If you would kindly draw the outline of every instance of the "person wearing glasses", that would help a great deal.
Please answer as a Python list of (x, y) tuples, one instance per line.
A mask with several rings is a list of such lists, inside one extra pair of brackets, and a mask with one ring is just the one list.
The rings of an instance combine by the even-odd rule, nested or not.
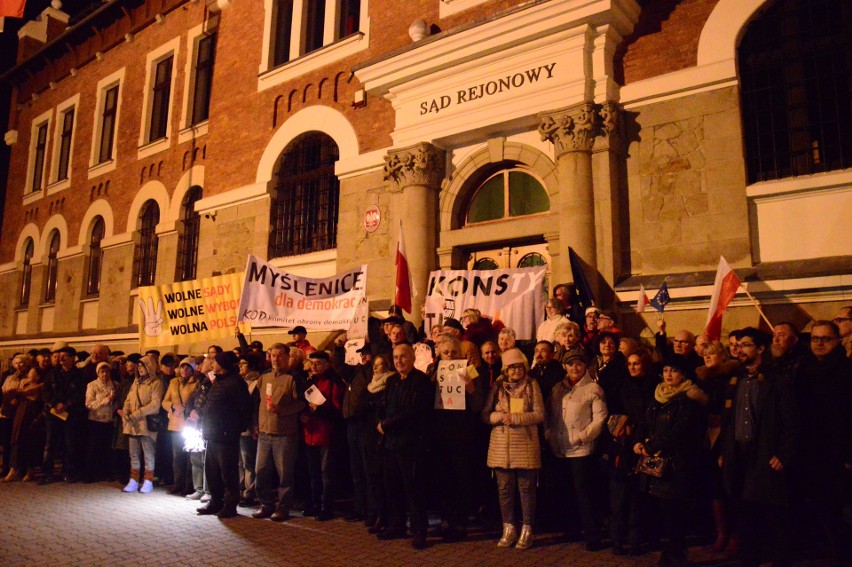
[(840, 309), (833, 319), (833, 323), (839, 328), (839, 335), (847, 357), (852, 358), (852, 306), (848, 306)]
[(719, 463), (727, 496), (732, 501), (735, 518), (735, 531), (742, 564), (758, 566), (761, 558), (761, 541), (765, 542), (767, 554), (774, 565), (786, 565), (791, 563), (789, 544), (790, 538), (789, 513), (790, 471), (800, 457), (801, 434), (799, 413), (791, 383), (778, 375), (766, 362), (764, 356), (769, 344), (769, 337), (755, 327), (740, 329), (738, 342), (740, 370), (731, 378), (723, 410)]
[(659, 330), (655, 335), (655, 345), (657, 349), (665, 359), (674, 360), (682, 360), (688, 378), (693, 379), (695, 376), (695, 369), (703, 365), (704, 361), (699, 355), (695, 353), (695, 337), (693, 333), (687, 330), (678, 330), (669, 344), (666, 332), (666, 323), (664, 319), (660, 319), (657, 323)]
[(846, 355), (841, 343), (841, 331), (834, 322), (824, 320), (813, 323), (810, 338), (810, 355), (799, 369), (796, 382), (796, 398), (799, 402), (803, 424), (802, 489), (808, 514), (807, 523), (815, 527), (814, 549), (823, 551), (825, 555), (821, 559), (832, 565), (852, 564), (852, 536), (849, 525), (844, 522), (844, 509), (847, 515), (852, 507), (852, 414), (849, 410), (849, 401), (852, 397), (852, 362)]

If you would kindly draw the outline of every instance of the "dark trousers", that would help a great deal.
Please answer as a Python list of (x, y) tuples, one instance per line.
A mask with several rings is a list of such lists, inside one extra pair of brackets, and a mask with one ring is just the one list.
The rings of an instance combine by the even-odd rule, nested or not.
[(13, 420), (12, 416), (7, 418), (0, 418), (0, 446), (2, 446), (3, 462), (3, 466), (0, 472), (4, 477), (12, 467), (12, 448), (11, 441), (13, 424)]
[(353, 510), (355, 514), (364, 515), (367, 509), (368, 491), (366, 457), (362, 430), (363, 426), (362, 422), (353, 419), (347, 420), (347, 439), (348, 443), (350, 471), (353, 485)]
[(407, 507), (410, 516), (412, 532), (425, 535), (427, 527), (426, 492), (423, 457), (423, 451), (416, 448), (406, 448), (397, 450), (384, 450), (385, 489), (387, 508), (387, 528), (394, 530), (405, 530), (405, 516)]
[(473, 473), (471, 443), (454, 438), (446, 437), (438, 440), (435, 447), (436, 458), (434, 464), (438, 481), (438, 494), (441, 507), (442, 521), (451, 529), (462, 529), (466, 528), (471, 505), (472, 488), (470, 483)]
[(623, 479), (610, 479), (609, 486), (610, 520), (609, 531), (613, 542), (622, 544), (626, 542), (633, 546), (639, 545), (642, 540), (641, 525), (643, 521), (641, 507), (641, 495), (638, 489), (638, 480), (634, 475)]
[(227, 508), (236, 508), (240, 498), (239, 475), (239, 437), (232, 439), (222, 440), (208, 440), (204, 466), (205, 473), (211, 497), (211, 506), (216, 507), (223, 505)]
[(176, 431), (170, 431), (169, 434), (172, 438), (171, 442), (172, 454), (172, 467), (175, 487), (186, 493), (192, 492), (193, 486), (192, 486), (190, 470), (189, 453), (183, 450), (184, 441), (182, 432)]
[(161, 432), (157, 437), (155, 448), (155, 476), (158, 478), (160, 485), (170, 485), (174, 483), (173, 464), (173, 458), (172, 443), (173, 437), (170, 432)]
[(86, 467), (86, 459), (88, 424), (87, 411), (69, 411), (69, 416), (66, 422), (65, 433), (65, 457), (62, 461), (66, 476), (76, 479), (82, 475)]
[(256, 462), (258, 441), (251, 435), (242, 435), (240, 438), (240, 484), (242, 492), (242, 497), (248, 500), (254, 500), (256, 497)]
[(761, 562), (764, 552), (775, 567), (788, 565), (792, 563), (789, 546), (790, 537), (789, 512), (787, 506), (773, 505), (744, 501), (737, 501), (734, 509), (736, 520), (736, 531), (739, 541), (742, 564), (747, 567), (757, 567)]
[(601, 532), (597, 522), (597, 516), (595, 508), (595, 476), (596, 468), (595, 456), (591, 455), (585, 457), (563, 458), (557, 459), (557, 466), (562, 484), (563, 496), (561, 501), (567, 500), (568, 510), (574, 510), (573, 514), (566, 514), (565, 518), (569, 523), (565, 527), (565, 531), (570, 534), (576, 531), (576, 522), (571, 521), (579, 516), (580, 524), (586, 542), (597, 542), (601, 540)]
[(98, 422), (89, 420), (88, 425), (89, 429), (87, 439), (85, 478), (86, 482), (93, 482), (103, 480), (108, 480), (110, 471), (112, 451), (111, 446), (113, 435), (113, 425), (112, 421), (106, 422)]
[(380, 441), (380, 436), (374, 427), (363, 427), (362, 432), (362, 441), (364, 449), (367, 480), (367, 503), (366, 512), (368, 519), (377, 519), (384, 520), (386, 516), (386, 500), (384, 482), (384, 457)]
[(46, 441), (44, 451), (42, 468), (43, 474), (47, 477), (52, 477), (54, 468), (54, 463), (57, 451), (63, 451), (63, 472), (68, 472), (66, 468), (66, 463), (65, 436), (66, 422), (52, 415), (46, 415)]
[(334, 489), (333, 480), (333, 468), (332, 446), (306, 446), (307, 463), (310, 480), (310, 489), (306, 503), (306, 509), (315, 510), (319, 509), (324, 512), (333, 512)]

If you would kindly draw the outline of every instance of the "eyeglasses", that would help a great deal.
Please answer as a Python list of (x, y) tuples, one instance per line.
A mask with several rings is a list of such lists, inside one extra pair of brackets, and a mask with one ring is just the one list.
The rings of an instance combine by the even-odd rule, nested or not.
[(825, 336), (811, 336), (810, 339), (811, 343), (829, 344), (829, 343), (839, 340), (835, 337)]
[(514, 364), (507, 366), (506, 370), (524, 370), (525, 368), (524, 364), (520, 363), (516, 363), (518, 364)]
[(672, 342), (675, 344), (683, 345), (687, 344), (691, 344), (691, 341), (685, 340), (680, 340), (674, 339)]

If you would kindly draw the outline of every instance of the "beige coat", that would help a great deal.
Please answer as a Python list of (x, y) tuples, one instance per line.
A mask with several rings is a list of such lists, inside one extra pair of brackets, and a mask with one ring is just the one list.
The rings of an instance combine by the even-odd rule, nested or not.
[(598, 438), (602, 432), (608, 415), (603, 389), (592, 380), (589, 372), (573, 387), (568, 386), (564, 380), (555, 385), (551, 393), (551, 404), (546, 435), (554, 455), (561, 458), (583, 457), (592, 454)]
[(183, 431), (188, 413), (187, 409), (195, 395), (198, 383), (194, 375), (186, 380), (179, 377), (171, 378), (169, 385), (162, 403), (162, 407), (168, 414), (168, 431)]
[(147, 435), (156, 440), (157, 433), (148, 431), (145, 416), (154, 415), (159, 412), (163, 395), (162, 381), (157, 378), (147, 378), (142, 382), (138, 376), (134, 381), (126, 398), (123, 408), (124, 413), (123, 424), (123, 434), (137, 436)]
[[(258, 411), (258, 432), (275, 435), (296, 435), (298, 431), (298, 415), (306, 406), (304, 400), (300, 398), (295, 380), (288, 374), (275, 374), (272, 370), (260, 376), (257, 382), (257, 386), (260, 399)], [(268, 410), (266, 405), (267, 395), (273, 407), (272, 411)]]
[[(502, 379), (493, 385), (483, 411), (483, 419), (492, 426), (487, 459), (487, 466), (494, 468), (521, 469), (541, 469), (541, 457), (537, 425), (544, 421), (544, 402), (538, 382), (527, 377), (522, 380), (523, 384), (511, 392), (505, 386), (506, 382)], [(511, 425), (503, 425), (503, 417), (507, 412), (511, 417)], [(511, 412), (511, 398), (518, 400), (514, 405), (523, 411)]]

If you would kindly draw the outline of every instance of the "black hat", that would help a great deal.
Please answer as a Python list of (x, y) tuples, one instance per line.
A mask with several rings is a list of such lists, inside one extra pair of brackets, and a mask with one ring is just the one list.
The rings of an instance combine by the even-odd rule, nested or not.
[(167, 354), (162, 357), (161, 362), (160, 360), (161, 365), (170, 366), (176, 363), (177, 361), (174, 355), (170, 354)]
[(303, 326), (296, 326), (287, 333), (291, 335), (302, 334), (307, 334), (307, 329)]
[(687, 362), (686, 358), (682, 356), (673, 355), (666, 358), (663, 363), (663, 367), (667, 366), (675, 369), (686, 375), (690, 374), (691, 367)]
[(254, 341), (250, 343), (249, 347), (253, 349), (256, 349), (262, 352), (264, 350), (263, 347), (263, 343), (260, 341)]
[(365, 343), (363, 346), (356, 350), (357, 354), (358, 353), (370, 354), (372, 351), (371, 347), (369, 343)]
[(239, 359), (232, 351), (224, 351), (215, 355), (215, 360), (220, 367), (227, 372), (233, 372), (237, 370)]
[(464, 329), (460, 322), (456, 319), (452, 318), (448, 318), (443, 320), (443, 327), (450, 327), (458, 330), (463, 333)]
[(140, 353), (133, 353), (127, 356), (127, 361), (129, 361), (137, 365), (142, 356)]
[(391, 323), (396, 324), (403, 324), (404, 320), (400, 317), (396, 315), (390, 315), (390, 316), (383, 320), (383, 324)]
[(327, 352), (318, 350), (310, 353), (309, 355), (309, 359), (316, 359), (323, 360), (330, 363), (330, 357)]
[(150, 354), (156, 356), (156, 357), (160, 357), (161, 353), (159, 350), (155, 349), (148, 349), (145, 354), (148, 355)]
[(77, 354), (77, 350), (70, 346), (66, 346), (59, 349), (58, 348), (58, 352), (67, 354), (72, 358), (76, 358)]

